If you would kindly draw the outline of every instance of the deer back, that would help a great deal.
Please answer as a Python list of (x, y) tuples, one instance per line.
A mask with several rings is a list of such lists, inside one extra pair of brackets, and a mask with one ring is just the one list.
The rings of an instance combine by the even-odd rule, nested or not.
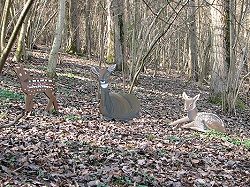
[(211, 130), (214, 129), (221, 132), (226, 132), (224, 124), (222, 120), (216, 115), (212, 113), (200, 112), (199, 114), (198, 112), (196, 119), (195, 118), (195, 123), (198, 124), (201, 122), (205, 127), (206, 128)]
[(25, 71), (22, 66), (19, 67), (15, 66), (14, 69), (20, 81), (22, 88), (23, 92), (24, 92), (29, 95), (34, 95), (35, 93), (39, 93), (49, 91), (54, 91), (56, 86), (53, 80), (45, 78), (43, 78), (35, 76), (30, 76), (30, 74)]

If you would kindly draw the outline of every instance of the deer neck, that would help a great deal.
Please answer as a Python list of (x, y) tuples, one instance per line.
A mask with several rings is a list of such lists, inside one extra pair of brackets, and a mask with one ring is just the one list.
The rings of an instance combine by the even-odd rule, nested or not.
[(190, 121), (194, 121), (197, 115), (198, 111), (198, 110), (195, 106), (195, 108), (189, 111), (188, 112), (188, 117)]
[(113, 112), (113, 106), (111, 98), (109, 94), (109, 90), (107, 86), (106, 88), (101, 87), (101, 99), (100, 103), (101, 107), (101, 110), (104, 116), (108, 116), (106, 115), (110, 116)]

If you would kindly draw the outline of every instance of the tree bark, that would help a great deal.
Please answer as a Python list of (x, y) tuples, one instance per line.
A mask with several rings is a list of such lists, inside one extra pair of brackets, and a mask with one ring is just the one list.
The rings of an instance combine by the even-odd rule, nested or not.
[(70, 34), (70, 40), (69, 45), (67, 48), (66, 52), (70, 53), (71, 54), (81, 54), (80, 44), (79, 29), (79, 13), (78, 8), (79, 4), (78, 0), (70, 0), (69, 6), (69, 14), (70, 20), (69, 18)]
[(32, 3), (36, 0), (28, 0), (23, 9), (15, 27), (7, 44), (7, 45), (2, 52), (0, 59), (0, 74), (1, 74), (6, 60), (11, 49), (12, 45), (13, 45), (18, 33), (27, 14), (32, 5)]
[(55, 36), (53, 43), (51, 53), (50, 51), (48, 66), (48, 72), (47, 70), (48, 77), (52, 78), (55, 77), (56, 73), (56, 66), (58, 58), (58, 54), (61, 43), (63, 28), (64, 30), (65, 9), (65, 1), (67, 0), (62, 0), (58, 2), (59, 6), (59, 10), (58, 19)]
[(189, 3), (190, 7), (189, 8), (190, 26), (189, 32), (190, 32), (190, 40), (189, 42), (190, 46), (189, 46), (190, 48), (189, 53), (190, 51), (189, 68), (189, 78), (191, 78), (195, 80), (196, 81), (198, 81), (198, 61), (197, 44), (197, 34), (196, 17), (196, 11), (195, 0), (190, 0)]
[(27, 25), (29, 17), (29, 14), (28, 14), (25, 19), (23, 24), (22, 25), (19, 36), (18, 43), (15, 55), (13, 59), (13, 61), (15, 61), (19, 63), (20, 61), (25, 59), (26, 54), (25, 47), (25, 37), (27, 29)]
[(6, 39), (5, 41), (6, 33), (7, 23), (9, 15), (9, 11), (11, 2), (11, 0), (6, 0), (4, 5), (3, 14), (1, 22), (1, 32), (0, 37), (1, 35), (0, 40), (0, 52), (2, 52), (2, 51), (5, 47)]
[(114, 0), (113, 3), (114, 21), (114, 40), (115, 58), (115, 62), (117, 66), (117, 70), (121, 71), (126, 68), (124, 67), (126, 60), (126, 43), (125, 26), (124, 9), (124, 1), (122, 0)]
[[(210, 96), (213, 101), (214, 101), (219, 98), (226, 98), (222, 95), (225, 94), (225, 93), (227, 81), (228, 64), (226, 56), (227, 56), (226, 41), (226, 28), (227, 26), (225, 21), (223, 22), (226, 18), (222, 15), (226, 15), (222, 0), (214, 0), (214, 4), (211, 8), (212, 33), (212, 47), (211, 64), (212, 68), (211, 77), (211, 85)], [(226, 102), (222, 100), (222, 106)]]
[(114, 32), (113, 28), (114, 26), (112, 16), (113, 13), (111, 7), (111, 0), (107, 0), (107, 53), (106, 58), (107, 62), (112, 62), (116, 61), (114, 59)]
[(90, 59), (91, 53), (91, 49), (92, 51), (91, 46), (91, 20), (90, 22), (91, 17), (89, 16), (91, 16), (90, 12), (91, 2), (90, 0), (86, 0), (85, 9), (85, 39), (86, 41), (85, 50), (86, 48), (85, 52), (89, 57)]
[(235, 101), (236, 101), (235, 97), (237, 97), (237, 89), (239, 85), (238, 84), (239, 77), (237, 77), (237, 71), (240, 71), (236, 66), (235, 39), (236, 32), (235, 27), (235, 15), (236, 11), (235, 7), (236, 3), (235, 0), (229, 0), (229, 9), (230, 9), (228, 17), (229, 17), (229, 28), (230, 26), (229, 32), (230, 42), (229, 44), (230, 60), (229, 68), (228, 77), (227, 92), (225, 100), (226, 102), (224, 107), (229, 113), (233, 113), (235, 110), (235, 105), (236, 105)]

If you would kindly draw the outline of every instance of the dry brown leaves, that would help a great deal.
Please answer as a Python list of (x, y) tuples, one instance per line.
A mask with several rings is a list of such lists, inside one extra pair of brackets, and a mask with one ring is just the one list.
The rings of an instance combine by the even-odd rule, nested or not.
[[(176, 75), (171, 75), (161, 72), (155, 77), (150, 76), (151, 72), (140, 77), (139, 84), (134, 90), (141, 102), (142, 111), (140, 117), (127, 122), (117, 121), (104, 121), (99, 114), (99, 103), (96, 94), (97, 88), (95, 81), (91, 79), (89, 68), (95, 62), (88, 62), (72, 56), (64, 55), (63, 63), (58, 66), (57, 91), (57, 98), (60, 110), (58, 114), (45, 114), (43, 111), (46, 106), (46, 99), (43, 95), (36, 96), (34, 109), (32, 113), (25, 116), (13, 127), (1, 129), (0, 140), (1, 151), (0, 156), (0, 180), (2, 186), (141, 186), (250, 186), (250, 174), (249, 147), (242, 144), (237, 144), (236, 140), (249, 140), (249, 110), (239, 111), (236, 117), (222, 115), (219, 107), (208, 103), (206, 99), (207, 95), (206, 88), (202, 92), (202, 98), (197, 108), (201, 111), (212, 111), (220, 115), (227, 123), (228, 135), (202, 134), (182, 129), (173, 130), (167, 123), (184, 115), (181, 95), (184, 90), (194, 96), (199, 91), (195, 84), (186, 83), (183, 77)], [(14, 120), (24, 107), (24, 101), (19, 99), (1, 100), (0, 112), (1, 111), (0, 123), (5, 124)], [(1, 79), (1, 90), (8, 90), (15, 93), (21, 93), (19, 82), (12, 70), (8, 68)], [(27, 67), (32, 70), (46, 66), (43, 60), (39, 59), (38, 52)], [(122, 90), (119, 73), (115, 73), (111, 86), (111, 90)]]

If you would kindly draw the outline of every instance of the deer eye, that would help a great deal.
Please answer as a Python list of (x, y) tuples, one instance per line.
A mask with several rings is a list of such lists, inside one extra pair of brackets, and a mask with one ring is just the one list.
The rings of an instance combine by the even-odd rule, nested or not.
[(188, 106), (192, 106), (193, 104), (192, 103)]

